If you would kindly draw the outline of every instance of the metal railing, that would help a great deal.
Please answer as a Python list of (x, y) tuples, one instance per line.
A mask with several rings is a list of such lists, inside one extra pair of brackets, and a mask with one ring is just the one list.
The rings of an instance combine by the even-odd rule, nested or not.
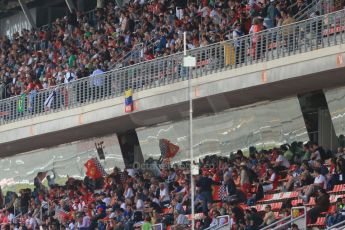
[[(231, 219), (229, 215), (224, 215), (222, 216), (218, 216), (217, 218), (218, 224), (215, 226), (211, 226), (205, 229), (206, 230), (216, 230), (222, 228), (231, 224)], [(220, 224), (220, 220), (226, 218), (226, 221), (224, 223)]]
[(155, 224), (151, 226), (151, 229), (154, 230), (163, 230), (163, 223), (157, 223), (159, 224)]
[(328, 227), (327, 226), (327, 230), (335, 230), (339, 228), (340, 229), (344, 229), (345, 224), (345, 220), (342, 221), (332, 226)]
[(308, 18), (314, 13), (318, 11), (320, 15), (322, 15), (333, 12), (334, 8), (334, 0), (314, 0), (308, 5), (300, 11), (294, 16), (297, 19), (295, 20), (300, 20)]
[[(301, 206), (297, 207), (292, 207), (291, 210), (291, 215), (282, 219), (278, 220), (271, 224), (265, 227), (260, 229), (261, 230), (266, 230), (270, 229), (275, 230), (284, 229), (286, 229), (284, 228), (294, 223), (298, 222), (300, 228), (303, 229), (307, 229), (307, 224), (306, 220), (307, 214), (307, 210), (305, 206)], [(299, 210), (303, 210), (303, 212), (300, 216), (298, 211), (297, 217), (296, 214), (294, 212), (295, 210)]]
[(287, 221), (291, 219), (291, 216), (287, 216), (289, 217), (286, 217), (282, 219), (278, 220), (267, 226), (263, 228), (260, 229), (262, 230), (266, 230), (271, 229), (278, 225), (278, 224), (283, 223), (286, 221)]
[(141, 62), (143, 59), (143, 54), (144, 44), (142, 43), (138, 43), (140, 44), (137, 44), (128, 52), (121, 58), (111, 65), (109, 69), (111, 70), (116, 69), (127, 66), (129, 66), (131, 61), (132, 61), (135, 63)]
[[(284, 227), (286, 227), (297, 221), (301, 220), (306, 218), (306, 214), (304, 214), (294, 219), (292, 219), (289, 221), (278, 226), (277, 226), (271, 230), (278, 230), (282, 228), (284, 229)], [(307, 229), (305, 228), (300, 228), (303, 229)]]
[[(40, 91), (33, 91), (28, 94), (6, 99), (0, 101), (0, 111), (9, 114), (0, 117), (0, 123), (8, 123), (54, 112), (78, 107), (88, 104), (124, 95), (125, 90), (131, 89), (135, 92), (170, 84), (188, 79), (187, 70), (182, 66), (183, 54), (178, 53), (172, 55), (137, 64), (95, 76), (81, 79), (67, 84), (61, 84), (54, 88)], [(189, 54), (197, 58), (197, 66), (191, 70), (194, 78), (202, 77), (206, 75), (222, 71), (238, 68), (257, 63), (264, 62), (311, 51), (344, 43), (345, 37), (345, 9), (326, 15), (317, 17), (285, 26), (271, 29), (242, 37), (238, 39), (225, 41), (189, 51)], [(55, 92), (52, 103), (47, 103), (47, 98)]]

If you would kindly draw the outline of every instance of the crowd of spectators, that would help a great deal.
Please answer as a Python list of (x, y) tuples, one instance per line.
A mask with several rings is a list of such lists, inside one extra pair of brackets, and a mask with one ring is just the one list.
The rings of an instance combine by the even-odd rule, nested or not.
[[(139, 61), (148, 60), (182, 51), (183, 31), (187, 31), (187, 49), (192, 49), (255, 32), (274, 27), (292, 23), (296, 20), (292, 17), (305, 9), (311, 1), (307, 0), (257, 0), (216, 0), (212, 1), (182, 0), (169, 1), (165, 0), (133, 0), (121, 7), (117, 6), (113, 0), (104, 1), (102, 5), (93, 12), (88, 14), (77, 11), (70, 12), (66, 17), (57, 19), (49, 25), (41, 29), (24, 30), (13, 34), (11, 38), (4, 36), (0, 37), (0, 98), (9, 97), (66, 83), (89, 76), (98, 66), (103, 72), (116, 67), (133, 64)], [(139, 52), (132, 53), (137, 47), (141, 47)], [(131, 58), (127, 60), (128, 53)]]
[[(122, 171), (116, 167), (109, 175), (95, 179), (87, 177), (82, 180), (70, 177), (64, 185), (55, 184), (55, 176), (40, 172), (34, 180), (35, 189), (22, 189), (18, 194), (11, 192), (0, 196), (0, 223), (1, 229), (36, 229), (40, 226), (44, 229), (138, 229), (149, 230), (153, 225), (162, 223), (163, 229), (190, 229), (191, 200), (190, 173), (187, 161), (182, 165), (174, 165), (170, 167), (162, 167), (158, 172), (148, 167), (135, 169), (128, 167)], [(290, 215), (293, 200), (286, 199), (278, 210), (274, 210), (274, 204), (266, 205), (263, 211), (254, 205), (262, 201), (266, 195), (272, 192), (300, 191), (296, 201), (298, 206), (308, 205), (313, 198), (315, 203), (308, 207), (308, 223), (315, 223), (318, 218), (332, 206), (328, 192), (338, 185), (344, 184), (345, 174), (345, 149), (341, 146), (336, 153), (327, 152), (316, 144), (310, 142), (305, 144), (295, 142), (290, 145), (283, 145), (279, 148), (259, 151), (250, 146), (247, 158), (240, 150), (229, 157), (208, 156), (199, 162), (200, 174), (193, 176), (195, 183), (195, 212), (199, 214), (195, 224), (196, 229), (205, 229), (210, 226), (217, 226), (230, 222), (233, 229), (255, 230), (273, 223), (278, 219)], [(345, 211), (344, 198), (339, 197), (336, 202), (334, 213), (328, 212), (327, 224), (332, 225), (343, 220)], [(215, 197), (215, 189), (217, 185), (220, 192)], [(48, 180), (48, 186), (43, 185), (44, 180)], [(292, 229), (299, 229), (297, 225), (292, 225)], [(230, 220), (226, 218), (221, 216), (229, 216)]]

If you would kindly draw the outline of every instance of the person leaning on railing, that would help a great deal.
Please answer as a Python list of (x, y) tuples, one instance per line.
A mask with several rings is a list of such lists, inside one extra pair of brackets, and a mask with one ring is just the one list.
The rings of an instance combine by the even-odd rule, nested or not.
[(295, 27), (293, 26), (287, 26), (294, 23), (295, 23), (295, 19), (293, 18), (293, 14), (291, 11), (289, 12), (286, 10), (282, 10), (282, 15), (283, 19), (282, 26), (286, 26), (283, 30), (283, 36), (286, 43), (286, 45), (289, 51), (293, 51), (294, 47), (293, 48), (295, 36), (294, 38), (295, 32), (294, 34)]

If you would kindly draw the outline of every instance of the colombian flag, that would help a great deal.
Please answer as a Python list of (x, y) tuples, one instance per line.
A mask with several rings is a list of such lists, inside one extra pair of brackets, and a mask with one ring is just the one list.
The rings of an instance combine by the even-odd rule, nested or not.
[(133, 97), (132, 89), (129, 89), (125, 91), (125, 111), (126, 113), (134, 111), (133, 110), (133, 99), (132, 95)]

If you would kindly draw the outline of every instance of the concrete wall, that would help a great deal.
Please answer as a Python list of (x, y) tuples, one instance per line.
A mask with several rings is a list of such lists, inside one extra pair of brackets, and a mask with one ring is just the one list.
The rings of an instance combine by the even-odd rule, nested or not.
[[(172, 116), (183, 116), (188, 114), (186, 109), (181, 105), (187, 101), (187, 81), (150, 89), (134, 93), (136, 112), (129, 114), (124, 113), (124, 97), (115, 98), (77, 108), (37, 117), (0, 126), (0, 154), (16, 153), (28, 148), (35, 148), (35, 138), (41, 141), (45, 139), (52, 145), (66, 141), (99, 135), (104, 132), (116, 132), (125, 129), (142, 127), (167, 121), (176, 118)], [(202, 110), (205, 104), (197, 105), (199, 99), (204, 99), (212, 109), (220, 107), (224, 109), (261, 101), (278, 99), (286, 95), (295, 95), (299, 92), (345, 84), (345, 79), (341, 78), (344, 73), (344, 64), (339, 62), (339, 57), (344, 57), (345, 45), (340, 45), (331, 47), (257, 64), (212, 74), (192, 80), (195, 99), (195, 110)], [(15, 145), (22, 140), (27, 142), (21, 143), (20, 148)], [(59, 139), (54, 139), (59, 131)], [(226, 94), (229, 94), (228, 99), (224, 99)], [(175, 109), (168, 110), (176, 105)]]
[[(8, 17), (6, 18), (0, 19), (0, 34), (3, 35), (11, 36), (14, 32), (19, 32), (24, 29), (31, 29), (31, 25), (30, 24), (27, 20), (23, 12), (21, 11), (16, 14)], [(36, 8), (29, 9), (36, 24), (36, 16), (37, 12)]]

